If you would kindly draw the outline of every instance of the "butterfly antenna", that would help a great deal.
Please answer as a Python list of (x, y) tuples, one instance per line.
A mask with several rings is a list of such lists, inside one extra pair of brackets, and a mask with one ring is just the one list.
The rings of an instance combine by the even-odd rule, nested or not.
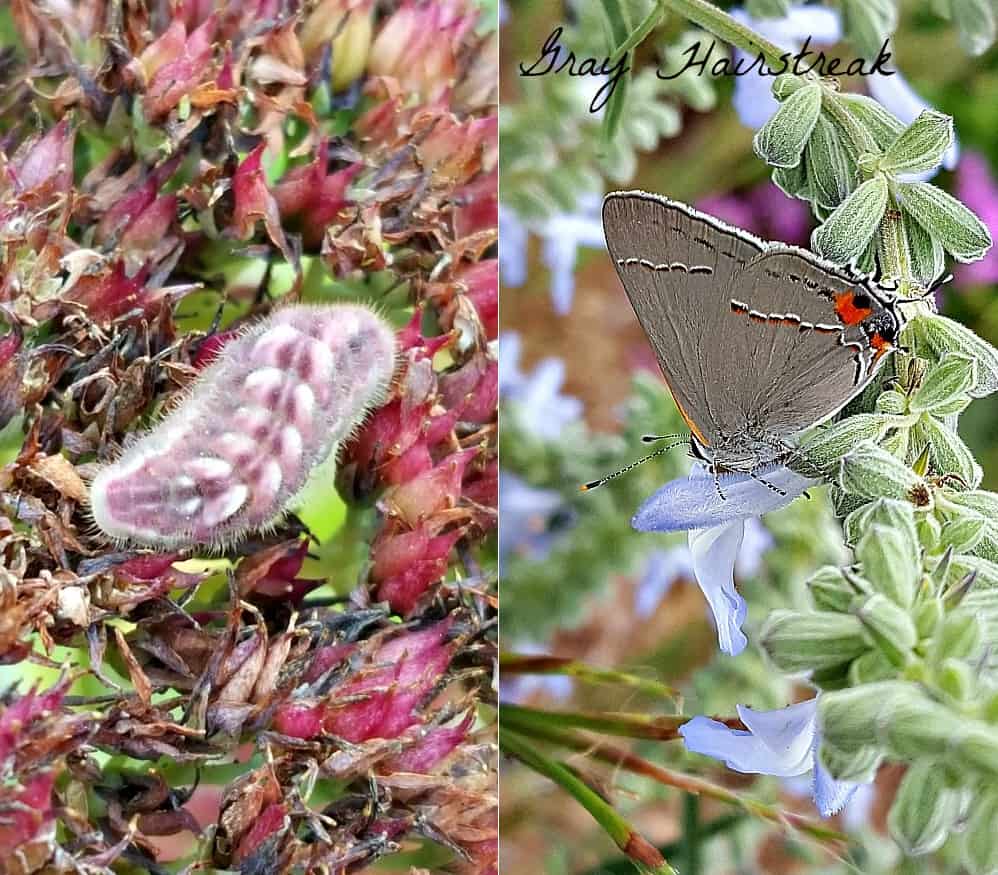
[(662, 455), (672, 449), (681, 445), (686, 442), (684, 439), (666, 445), (638, 460), (610, 474), (596, 480), (590, 481), (580, 486), (579, 488), (581, 492), (585, 492), (590, 491), (604, 484), (625, 474), (648, 461)]
[(683, 441), (688, 440), (691, 436), (687, 433), (670, 433), (672, 434), (656, 435), (645, 434), (641, 438), (642, 443), (653, 443), (667, 439), (683, 439)]

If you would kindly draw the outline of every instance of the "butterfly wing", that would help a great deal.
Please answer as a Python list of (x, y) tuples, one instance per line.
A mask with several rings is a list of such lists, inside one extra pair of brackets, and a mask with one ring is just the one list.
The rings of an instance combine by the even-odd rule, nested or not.
[(646, 192), (613, 192), (604, 199), (603, 222), (608, 248), (621, 281), (639, 321), (652, 346), (675, 401), (692, 432), (706, 448), (722, 437), (711, 391), (716, 382), (705, 366), (708, 347), (717, 343), (716, 330), (730, 318), (730, 279), (762, 253), (766, 245), (751, 235), (679, 203)]
[(797, 248), (775, 247), (750, 262), (732, 278), (729, 288), (729, 313), (721, 330), (725, 344), (708, 348), (707, 369), (718, 377), (714, 383), (726, 414), (718, 424), (728, 433), (740, 429), (766, 433), (784, 440), (834, 414), (865, 387), (876, 371), (877, 356), (862, 328), (862, 323), (881, 314), (886, 307), (861, 281)]

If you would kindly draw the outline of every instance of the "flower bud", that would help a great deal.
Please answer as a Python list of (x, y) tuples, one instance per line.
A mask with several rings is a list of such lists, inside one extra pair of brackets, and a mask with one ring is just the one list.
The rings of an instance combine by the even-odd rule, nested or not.
[(898, 757), (912, 760), (924, 757), (937, 759), (951, 747), (964, 731), (966, 720), (947, 707), (928, 698), (915, 683), (905, 684), (907, 691), (892, 703), (892, 708), (881, 716), (878, 731), (892, 753)]
[(939, 598), (932, 598), (918, 605), (915, 617), (915, 623), (919, 638), (927, 638), (932, 636), (935, 632), (937, 625), (942, 618), (944, 610), (942, 602)]
[(941, 533), (941, 525), (934, 515), (928, 514), (920, 514), (916, 524), (919, 542), (924, 547), (926, 551), (932, 551), (936, 550), (939, 544)]
[(841, 459), (838, 479), (843, 490), (859, 497), (871, 500), (879, 498), (891, 498), (897, 500), (910, 500), (914, 497), (920, 499), (911, 503), (921, 504), (923, 491), (931, 499), (931, 495), (924, 483), (909, 467), (889, 453), (869, 441), (865, 441)]
[(976, 670), (964, 660), (946, 659), (937, 673), (937, 680), (940, 688), (958, 702), (965, 702), (973, 700), (977, 687)]
[(835, 99), (848, 110), (849, 114), (871, 133), (880, 149), (887, 149), (904, 130), (904, 124), (879, 102), (865, 95), (844, 92), (836, 95)]
[(852, 662), (849, 667), (848, 679), (851, 685), (855, 686), (893, 679), (897, 677), (897, 668), (884, 654), (881, 650), (872, 650), (863, 654)]
[(885, 595), (876, 592), (857, 610), (857, 616), (878, 648), (892, 664), (900, 668), (908, 661), (912, 649), (917, 641), (917, 634), (914, 622), (905, 609), (900, 607)]
[(830, 473), (830, 469), (839, 462), (843, 455), (862, 441), (867, 440), (879, 441), (889, 428), (897, 423), (895, 417), (882, 414), (865, 414), (861, 413), (815, 430), (801, 446), (798, 460), (792, 466), (801, 473), (812, 475)]
[(847, 579), (840, 568), (832, 566), (823, 566), (805, 582), (817, 610), (844, 613), (848, 611), (859, 589), (867, 593), (872, 592), (872, 588), (866, 589), (868, 584), (860, 578)]
[(856, 547), (856, 554), (863, 567), (864, 576), (871, 581), (876, 591), (884, 594), (897, 605), (906, 608), (912, 603), (921, 567), (920, 558), (917, 551), (917, 543), (912, 543), (903, 530), (875, 524), (870, 526)]
[(864, 748), (852, 753), (845, 753), (824, 741), (819, 748), (819, 756), (821, 763), (835, 779), (840, 780), (865, 783), (873, 781), (883, 758), (883, 753), (872, 746)]
[(844, 527), (847, 543), (857, 544), (867, 530), (874, 524), (897, 530), (903, 537), (909, 551), (917, 551), (919, 547), (919, 539), (916, 527), (914, 511), (909, 502), (890, 499), (879, 499), (874, 502), (865, 504), (844, 521)]
[(994, 726), (975, 721), (963, 728), (963, 735), (955, 751), (955, 766), (986, 773), (992, 781), (998, 776), (998, 731)]
[(926, 854), (939, 848), (945, 841), (959, 813), (959, 793), (947, 787), (940, 769), (931, 762), (919, 762), (910, 766), (902, 781), (889, 814), (888, 823), (890, 834), (906, 853), (912, 856)]
[(965, 605), (957, 610), (949, 613), (944, 619), (933, 642), (935, 653), (938, 659), (965, 659), (975, 657), (980, 647), (983, 637), (981, 621)]
[(994, 875), (998, 870), (998, 833), (995, 828), (998, 823), (998, 789), (988, 786), (980, 789), (971, 807), (969, 821), (964, 835), (963, 862), (972, 875)]
[(806, 166), (816, 203), (830, 209), (837, 207), (852, 191), (858, 174), (855, 161), (832, 122), (820, 115), (808, 142), (806, 154)]
[(940, 528), (939, 538), (944, 547), (951, 547), (955, 553), (967, 553), (973, 551), (982, 539), (988, 526), (988, 521), (983, 517), (971, 511), (965, 511), (963, 515), (948, 521)]
[(913, 695), (915, 689), (912, 685), (899, 681), (886, 681), (838, 691), (823, 693), (818, 704), (824, 742), (829, 744), (846, 753), (853, 754), (872, 745), (883, 746), (877, 732), (880, 725), (891, 716), (898, 702)]
[(825, 612), (805, 613), (778, 609), (771, 614), (762, 632), (761, 641), (763, 647), (776, 667), (785, 672), (792, 673), (815, 669), (828, 668), (850, 662), (869, 648), (860, 620), (856, 616)]

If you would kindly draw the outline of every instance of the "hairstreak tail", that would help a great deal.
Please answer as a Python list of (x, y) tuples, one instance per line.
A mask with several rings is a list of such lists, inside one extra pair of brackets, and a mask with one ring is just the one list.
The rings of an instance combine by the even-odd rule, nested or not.
[(630, 302), (652, 346), (679, 411), (690, 430), (693, 455), (708, 463), (713, 473), (739, 472), (751, 475), (792, 458), (795, 436), (834, 415), (867, 385), (898, 337), (902, 320), (886, 290), (871, 280), (825, 261), (804, 249), (765, 241), (678, 202), (642, 191), (608, 193), (603, 204), (603, 223), (608, 249)]

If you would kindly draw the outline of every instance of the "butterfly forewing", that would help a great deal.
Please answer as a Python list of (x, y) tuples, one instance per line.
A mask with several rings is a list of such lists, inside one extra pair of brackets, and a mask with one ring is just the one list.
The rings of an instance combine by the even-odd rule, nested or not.
[(762, 241), (679, 204), (642, 192), (623, 192), (609, 194), (604, 202), (603, 215), (607, 246), (630, 302), (652, 346), (671, 391), (690, 428), (705, 446), (713, 444), (719, 436), (704, 363), (707, 347), (722, 341), (712, 333), (731, 312), (728, 279), (764, 251)]

